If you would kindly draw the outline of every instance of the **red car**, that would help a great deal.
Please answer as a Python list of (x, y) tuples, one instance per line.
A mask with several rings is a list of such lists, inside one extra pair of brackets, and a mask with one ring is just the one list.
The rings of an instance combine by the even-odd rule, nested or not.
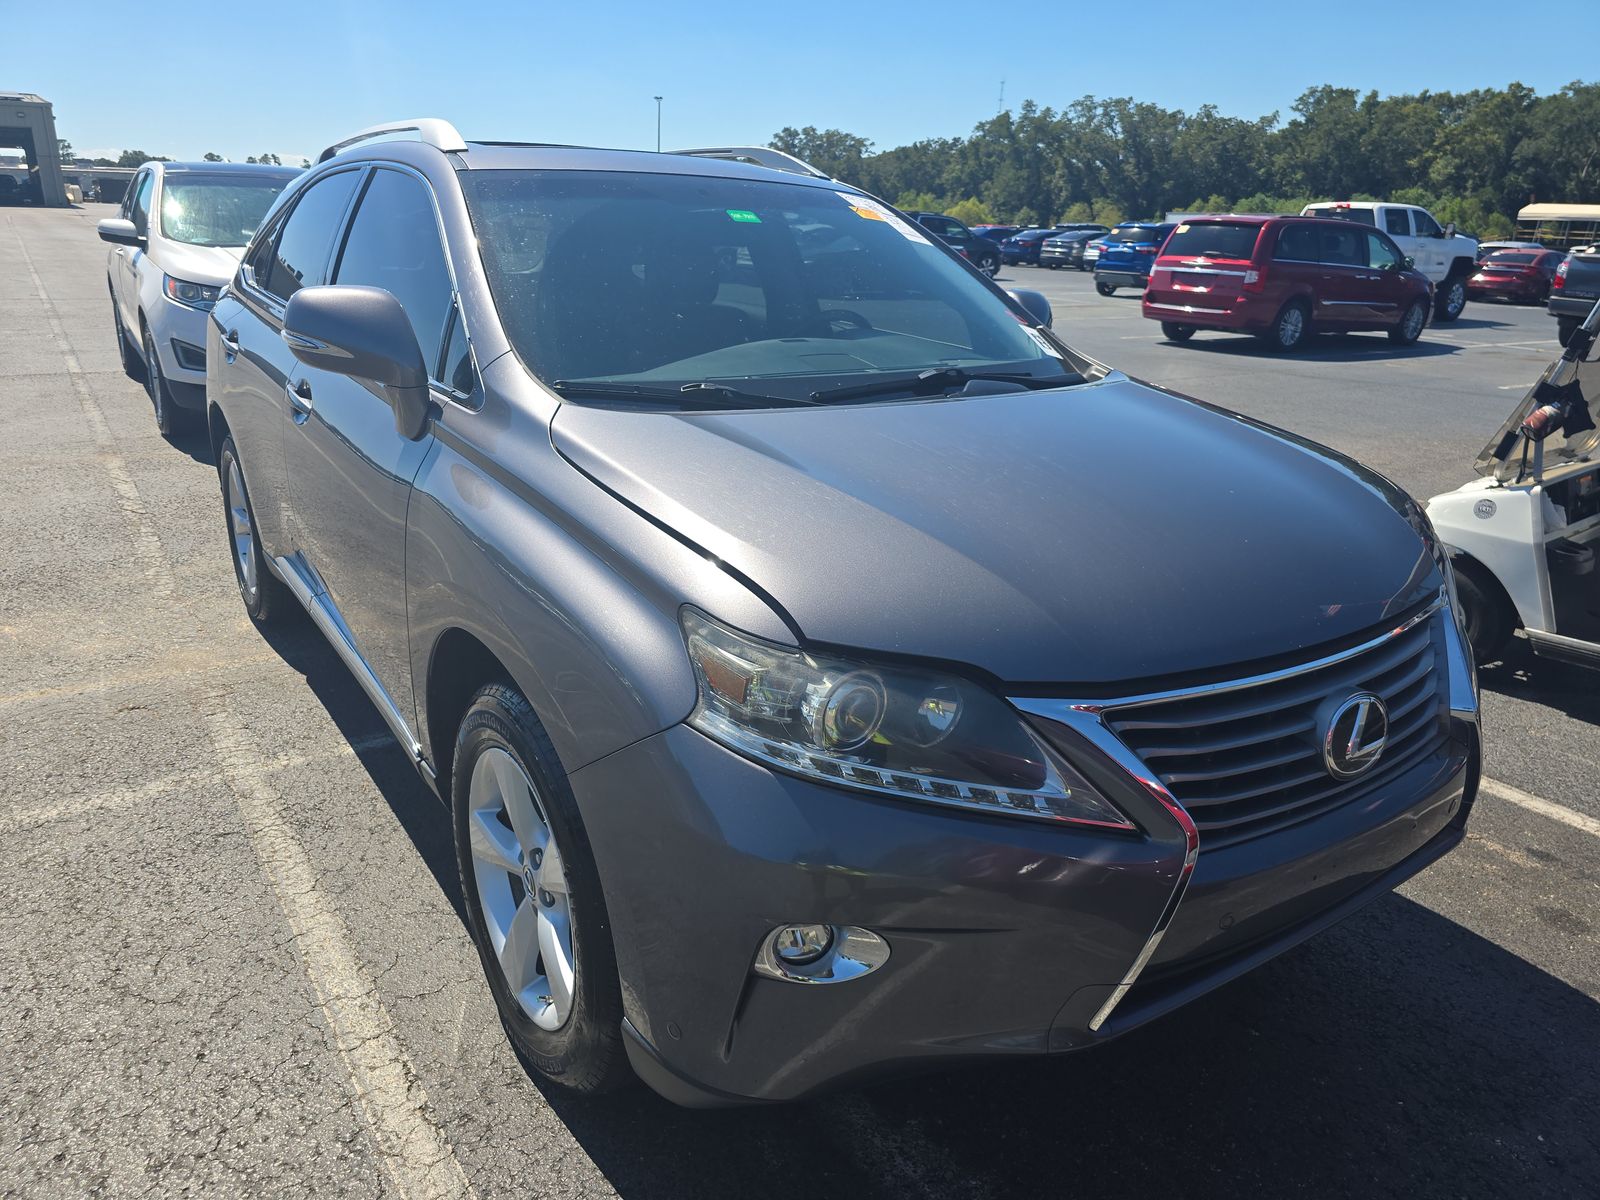
[(1494, 252), (1478, 264), (1478, 270), (1466, 281), (1469, 298), (1504, 300), (1536, 304), (1544, 303), (1548, 298), (1557, 269), (1565, 257), (1564, 253), (1546, 250), (1510, 249)]
[(1318, 218), (1229, 216), (1191, 218), (1175, 227), (1156, 259), (1142, 303), (1143, 316), (1161, 322), (1164, 335), (1173, 341), (1186, 341), (1200, 328), (1254, 333), (1279, 350), (1293, 350), (1313, 332), (1387, 331), (1391, 339), (1404, 345), (1416, 341), (1428, 321), (1432, 287), (1384, 232), (1347, 221)]

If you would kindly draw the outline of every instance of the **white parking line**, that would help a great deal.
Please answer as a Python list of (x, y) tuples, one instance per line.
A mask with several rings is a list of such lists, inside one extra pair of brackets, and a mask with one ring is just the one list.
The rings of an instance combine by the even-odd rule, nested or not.
[(1600, 821), (1570, 808), (1541, 798), (1494, 779), (1485, 777), (1481, 781), (1481, 790), (1498, 798), (1600, 839)]
[(62, 356), (70, 383), (93, 434), (101, 462), (117, 495), (118, 505), (133, 527), (131, 548), (135, 559), (140, 563), (156, 598), (170, 599), (176, 591), (172, 574), (153, 523), (111, 432), (103, 412), (88, 386), (85, 372), (73, 349), (64, 327), (13, 219), (8, 217), (7, 222), (46, 318), (52, 338)]
[(204, 716), (211, 742), (232, 790), (256, 855), (293, 933), (293, 940), (346, 1069), (357, 1101), (378, 1147), (378, 1163), (400, 1194), (410, 1200), (475, 1197), (475, 1192), (434, 1114), (419, 1076), (396, 1035), (394, 1022), (359, 959), (346, 924), (319, 885), (317, 875), (270, 782), (272, 762), (261, 754), (217, 695)]

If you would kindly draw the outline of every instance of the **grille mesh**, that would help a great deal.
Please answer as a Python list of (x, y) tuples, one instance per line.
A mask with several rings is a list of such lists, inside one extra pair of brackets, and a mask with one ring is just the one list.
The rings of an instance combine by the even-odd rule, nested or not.
[[(1190, 814), (1200, 831), (1202, 847), (1242, 841), (1321, 814), (1365, 794), (1444, 747), (1447, 737), (1443, 610), (1379, 645), (1331, 665), (1245, 687), (1114, 707), (1103, 713), (1107, 725), (1149, 766)], [(1370, 691), (1383, 698), (1389, 713), (1388, 741), (1376, 767), (1366, 774), (1346, 781), (1331, 776), (1323, 762), (1319, 720), (1328, 707), (1359, 691)]]

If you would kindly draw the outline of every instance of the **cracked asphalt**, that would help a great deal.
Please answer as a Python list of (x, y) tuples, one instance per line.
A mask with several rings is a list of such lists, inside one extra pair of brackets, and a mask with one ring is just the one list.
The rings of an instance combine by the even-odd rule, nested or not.
[[(142, 389), (118, 368), (96, 221), (110, 209), (0, 209), (0, 1108), (0, 1196), (779, 1196), (826, 1192), (851, 1196), (1594, 1196), (1600, 1182), (1600, 837), (1490, 793), (1480, 799), (1465, 846), (1393, 896), (1192, 1008), (1084, 1056), (918, 1078), (774, 1109), (687, 1113), (641, 1090), (597, 1101), (575, 1099), (534, 1080), (507, 1046), (462, 922), (446, 820), (346, 671), (308, 622), (264, 638), (244, 617), (230, 571), (214, 474), (203, 439), (161, 440)], [(1422, 497), (1466, 480), (1471, 458), (1555, 346), (1542, 311), (1479, 307), (1406, 352), (1367, 336), (1320, 344), (1292, 360), (1265, 355), (1250, 342), (1203, 335), (1182, 348), (1161, 344), (1132, 297), (1097, 298), (1083, 276), (1017, 268), (1002, 282), (1046, 290), (1067, 340), (1137, 376), (1263, 417), (1355, 453)], [(1520, 646), (1483, 673), (1488, 776), (1591, 821), (1600, 819), (1600, 677), (1533, 659)]]

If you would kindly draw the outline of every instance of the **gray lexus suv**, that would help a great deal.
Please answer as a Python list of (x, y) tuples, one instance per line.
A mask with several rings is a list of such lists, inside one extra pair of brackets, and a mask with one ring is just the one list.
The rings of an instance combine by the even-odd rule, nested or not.
[(207, 406), (241, 596), (259, 624), (303, 608), (349, 666), (451, 815), (468, 923), (510, 1039), (543, 1074), (596, 1091), (636, 1073), (668, 1098), (690, 1105), (786, 1100), (883, 1071), (1087, 1048), (1168, 1012), (1321, 930), (1431, 864), (1460, 841), (1480, 772), (1476, 683), (1458, 626), (1449, 564), (1420, 508), (1384, 478), (1297, 436), (1130, 379), (1075, 352), (1053, 333), (1042, 297), (1006, 294), (892, 207), (774, 151), (725, 149), (662, 154), (463, 140), (446, 122), (427, 120), (368, 130), (331, 148), (281, 195), (209, 316)]

